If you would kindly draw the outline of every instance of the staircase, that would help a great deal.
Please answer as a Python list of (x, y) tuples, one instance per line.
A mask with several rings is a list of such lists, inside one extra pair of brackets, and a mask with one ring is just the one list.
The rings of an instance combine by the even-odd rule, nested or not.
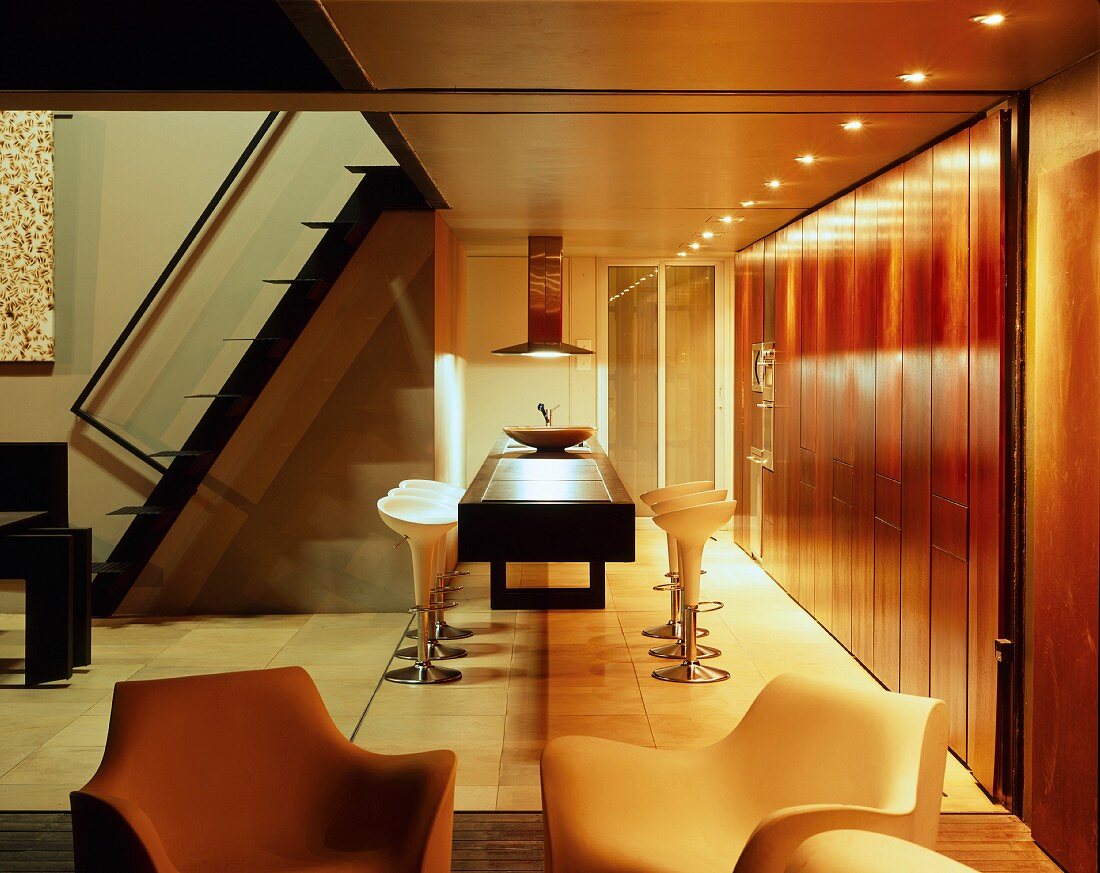
[(162, 474), (143, 505), (119, 507), (108, 514), (130, 517), (129, 525), (105, 561), (93, 564), (92, 606), (95, 616), (111, 616), (119, 606), (248, 412), (379, 217), (386, 211), (430, 209), (426, 201), (400, 168), (387, 166), (346, 166), (346, 171), (361, 177), (351, 196), (332, 220), (304, 220), (300, 224), (318, 233), (316, 246), (295, 275), (254, 277), (280, 296), (256, 336), (226, 337), (224, 342), (244, 345), (244, 351), (222, 386), (213, 392), (184, 395), (190, 403), (207, 403), (191, 433), (178, 448), (146, 453), (83, 407), (86, 400), (152, 299), (147, 298), (73, 407), (75, 414)]

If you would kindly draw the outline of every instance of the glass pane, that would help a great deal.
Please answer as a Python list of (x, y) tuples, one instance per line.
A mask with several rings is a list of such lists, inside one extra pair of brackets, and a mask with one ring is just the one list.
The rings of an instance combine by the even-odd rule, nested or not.
[[(608, 268), (608, 454), (624, 483), (636, 501), (639, 494), (658, 486), (658, 293), (657, 268), (653, 266), (614, 266)], [(639, 501), (639, 512), (649, 513)]]
[(715, 355), (714, 266), (666, 266), (665, 277), (665, 426), (665, 484), (714, 479), (714, 387)]

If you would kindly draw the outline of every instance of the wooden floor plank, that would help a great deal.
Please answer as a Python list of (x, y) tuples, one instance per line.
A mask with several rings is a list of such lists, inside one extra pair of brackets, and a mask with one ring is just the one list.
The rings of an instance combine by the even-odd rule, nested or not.
[[(542, 816), (538, 813), (457, 813), (455, 817), (452, 869), (456, 873), (540, 873), (543, 869), (543, 837)], [(1014, 817), (1008, 815), (946, 814), (941, 816), (940, 835), (937, 846), (940, 852), (983, 873), (1056, 873), (1060, 869), (1031, 841), (1029, 828)], [(70, 819), (67, 813), (2, 813), (0, 817), (0, 870), (4, 873), (69, 873), (73, 870)]]

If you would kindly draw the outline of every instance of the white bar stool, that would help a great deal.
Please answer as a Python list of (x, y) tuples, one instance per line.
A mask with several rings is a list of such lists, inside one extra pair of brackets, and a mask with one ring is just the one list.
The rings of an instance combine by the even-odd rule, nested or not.
[(408, 540), (412, 561), (415, 606), (413, 610), (418, 620), (416, 659), (413, 665), (388, 671), (384, 677), (387, 681), (405, 684), (434, 684), (461, 679), (460, 671), (434, 665), (430, 657), (429, 642), (431, 629), (431, 617), (435, 612), (454, 606), (453, 602), (433, 603), (431, 592), (433, 585), (433, 557), (437, 544), (457, 523), (456, 513), (445, 505), (418, 497), (401, 495), (383, 497), (376, 503), (383, 523)]
[[(473, 631), (451, 626), (445, 621), (442, 611), (437, 611), (431, 616), (429, 646), (433, 660), (462, 657), (468, 654), (464, 648), (444, 646), (440, 641), (461, 639), (473, 636)], [(455, 530), (451, 529), (436, 545), (433, 555), (433, 586), (431, 590), (432, 603), (444, 600), (446, 594), (461, 591), (463, 586), (453, 584), (448, 581), (453, 576), (440, 570), (445, 566), (447, 542)], [(388, 496), (410, 496), (432, 501), (455, 513), (457, 520), (457, 503), (440, 492), (417, 487), (398, 487), (390, 489)], [(415, 646), (398, 650), (397, 656), (411, 659), (415, 657)], [(407, 639), (417, 639), (418, 633), (417, 629), (410, 629), (404, 634)]]
[(707, 683), (727, 680), (730, 675), (727, 671), (699, 663), (695, 630), (698, 612), (721, 608), (722, 604), (716, 601), (700, 602), (701, 562), (705, 546), (710, 536), (725, 525), (732, 518), (737, 501), (722, 501), (670, 511), (655, 517), (655, 523), (674, 537), (678, 545), (680, 566), (680, 581), (683, 586), (683, 624), (685, 655), (682, 663), (653, 671), (653, 677), (661, 680), (682, 683)]
[[(671, 537), (667, 537), (669, 571), (665, 575), (671, 581), (653, 587), (659, 591), (666, 590), (670, 592), (670, 619), (664, 624), (648, 628), (642, 631), (643, 635), (651, 638), (671, 640), (681, 639), (680, 625), (681, 609), (681, 590), (677, 582), (678, 572), (678, 561), (675, 543)], [(639, 499), (651, 509), (655, 503), (714, 489), (714, 481), (699, 480), (655, 489), (642, 493)], [(705, 636), (708, 632), (701, 628), (698, 635)]]
[[(408, 479), (400, 481), (399, 488), (416, 488), (434, 491), (453, 499), (456, 504), (465, 496), (465, 489), (457, 486), (435, 480), (421, 479)], [(457, 553), (457, 529), (448, 534), (446, 553), (442, 576), (453, 577), (469, 575), (469, 571), (450, 570), (446, 568), (456, 563)]]
[[(652, 507), (656, 517), (672, 511), (726, 500), (727, 489), (715, 489), (710, 491), (699, 492), (654, 503)], [(650, 649), (649, 654), (656, 657), (682, 660), (687, 654), (683, 636), (668, 644)], [(707, 646), (697, 645), (697, 657), (701, 659), (715, 657), (721, 654), (720, 650)], [(680, 597), (678, 604), (681, 610), (681, 617), (676, 626), (682, 631), (682, 583), (678, 575), (670, 584)], [(667, 534), (668, 539), (675, 551), (680, 551), (672, 534)], [(700, 634), (697, 628), (696, 639), (706, 635), (709, 631)], [(701, 575), (705, 575), (707, 571), (701, 570)]]

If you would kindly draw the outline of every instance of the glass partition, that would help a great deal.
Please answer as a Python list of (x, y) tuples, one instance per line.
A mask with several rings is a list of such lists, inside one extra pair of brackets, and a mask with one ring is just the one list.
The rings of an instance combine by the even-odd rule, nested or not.
[[(658, 272), (657, 265), (641, 266), (613, 266), (608, 268), (607, 297), (608, 315), (607, 320), (608, 452), (622, 480), (637, 502), (639, 494), (658, 486), (658, 335)], [(639, 503), (639, 513), (646, 510)]]

